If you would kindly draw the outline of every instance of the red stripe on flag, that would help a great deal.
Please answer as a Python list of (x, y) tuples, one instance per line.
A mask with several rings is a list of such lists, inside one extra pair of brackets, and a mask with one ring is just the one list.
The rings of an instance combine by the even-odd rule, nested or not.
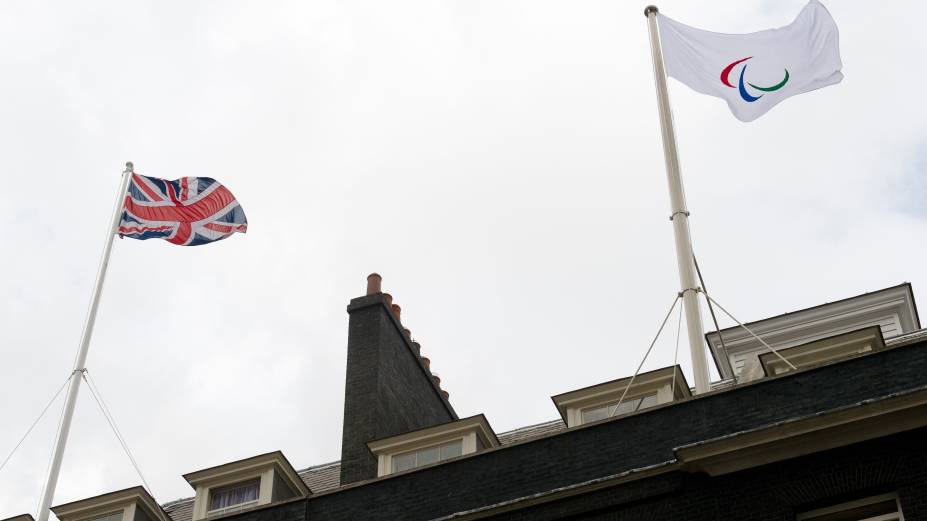
[(205, 225), (204, 224), (204, 228), (223, 233), (228, 233), (232, 231), (232, 226), (218, 224), (216, 223), (209, 223)]
[(182, 204), (180, 200), (178, 200), (176, 193), (174, 189), (173, 183), (164, 181), (166, 182), (168, 194), (171, 200), (175, 205), (180, 206)]
[(205, 197), (188, 206), (183, 205), (173, 206), (145, 206), (137, 204), (131, 197), (126, 196), (126, 210), (133, 215), (148, 221), (174, 221), (182, 223), (190, 223), (204, 220), (210, 218), (236, 200), (228, 189), (223, 186), (219, 186)]
[(173, 229), (173, 226), (144, 227), (125, 227), (119, 226), (119, 234), (136, 233), (142, 233), (148, 231), (164, 231), (168, 230)]
[(171, 243), (179, 245), (184, 245), (189, 239), (191, 235), (191, 224), (184, 222), (180, 224), (177, 232), (174, 237), (167, 239)]

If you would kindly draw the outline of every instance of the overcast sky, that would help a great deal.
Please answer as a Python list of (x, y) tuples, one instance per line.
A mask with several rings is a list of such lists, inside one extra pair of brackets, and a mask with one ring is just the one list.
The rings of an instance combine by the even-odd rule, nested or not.
[[(280, 448), (297, 468), (339, 459), (349, 299), (363, 294), (367, 273), (380, 272), (461, 417), (484, 412), (497, 432), (556, 418), (551, 395), (632, 374), (679, 288), (643, 1), (565, 1), (60, 2), (8, 1), (0, 2), (0, 175), (0, 351), (0, 459), (5, 457), (70, 372), (122, 166), (131, 159), (140, 173), (157, 177), (214, 176), (234, 191), (249, 218), (249, 232), (210, 246), (183, 249), (162, 241), (117, 240), (87, 364), (160, 503), (192, 495), (184, 473)], [(752, 124), (739, 123), (721, 100), (695, 93), (669, 80), (696, 251), (713, 297), (743, 320), (752, 320), (909, 281), (927, 307), (927, 106), (920, 91), (927, 82), (927, 40), (918, 21), (927, 18), (924, 2), (828, 1), (837, 24), (846, 79), (838, 85), (789, 99)], [(53, 505), (141, 484), (84, 386)], [(787, 24), (805, 0), (699, 2), (665, 0), (660, 12), (691, 25), (721, 32), (746, 32)], [(63, 395), (0, 474), (0, 518), (36, 510)], [(673, 363), (674, 317), (645, 370)], [(684, 345), (679, 354), (693, 383)]]

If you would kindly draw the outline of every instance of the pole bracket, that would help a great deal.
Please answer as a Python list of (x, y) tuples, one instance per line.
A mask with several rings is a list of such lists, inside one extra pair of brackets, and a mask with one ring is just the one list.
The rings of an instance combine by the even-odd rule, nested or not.
[(675, 216), (679, 214), (683, 214), (684, 215), (688, 218), (690, 216), (690, 212), (688, 211), (679, 210), (679, 211), (674, 212), (669, 218), (670, 221), (673, 221)]
[(702, 288), (698, 286), (697, 287), (684, 289), (677, 293), (678, 297), (679, 298), (683, 298), (686, 292), (690, 291), (694, 291), (696, 294), (701, 293), (703, 292)]

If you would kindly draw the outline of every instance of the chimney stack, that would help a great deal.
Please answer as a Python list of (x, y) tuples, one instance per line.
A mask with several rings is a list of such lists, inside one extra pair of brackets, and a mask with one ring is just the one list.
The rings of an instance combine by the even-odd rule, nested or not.
[(381, 292), (381, 284), (382, 278), (379, 274), (375, 273), (371, 273), (367, 278), (367, 286), (366, 295), (373, 295)]
[(420, 355), (420, 346), (412, 341), (410, 331), (401, 325), (401, 307), (393, 302), (392, 295), (382, 292), (380, 275), (373, 273), (367, 277), (366, 295), (351, 300), (347, 308), (349, 319), (340, 482), (346, 484), (376, 478), (378, 462), (367, 447), (368, 442), (437, 425), (459, 419), (428, 368), (430, 361)]

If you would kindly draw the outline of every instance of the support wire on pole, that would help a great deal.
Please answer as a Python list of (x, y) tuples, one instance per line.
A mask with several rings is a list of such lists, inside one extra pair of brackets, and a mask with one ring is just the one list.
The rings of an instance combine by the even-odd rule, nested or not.
[(57, 399), (68, 383), (73, 376), (72, 374), (65, 380), (55, 394), (29, 428), (28, 428), (23, 436), (0, 465), (0, 472), (2, 470), (29, 435), (45, 414)]
[(83, 377), (88, 384), (88, 387), (94, 400), (100, 409), (113, 432), (149, 493), (152, 493), (152, 489), (143, 475), (137, 462), (131, 452), (125, 440), (117, 426), (114, 418), (105, 403), (97, 385), (90, 376), (89, 371), (85, 370), (83, 373)]
[(707, 300), (715, 305), (724, 312), (727, 316), (733, 320), (750, 335), (768, 349), (793, 370), (797, 370), (797, 368), (789, 361), (785, 358), (775, 349), (757, 335), (745, 325), (736, 318), (715, 300), (706, 292), (705, 296)]
[(632, 377), (622, 394), (617, 404), (616, 403), (614, 413), (608, 415), (608, 417), (612, 417), (618, 410), (640, 370), (651, 352), (672, 313), (682, 296), (683, 296), (681, 291), (674, 299), (671, 306), (663, 320), (659, 329), (647, 350), (643, 358)]
[[(707, 305), (714, 325), (717, 332), (721, 351), (728, 361), (730, 360), (719, 324), (716, 317), (713, 306), (711, 301), (706, 299)], [(693, 261), (700, 284), (701, 288), (707, 297), (708, 292), (698, 264), (696, 257), (693, 252)], [(737, 382), (737, 378), (732, 369), (732, 375), (735, 385)]]
[(677, 331), (675, 349), (674, 355), (673, 372), (673, 377), (671, 391), (675, 397), (676, 368), (678, 364), (678, 353), (681, 333), (682, 319), (682, 314), (683, 308), (680, 306), (677, 325)]
[[(47, 481), (43, 485), (40, 491), (39, 498), (36, 508), (37, 518), (42, 510), (42, 505), (44, 501), (45, 495), (48, 485)], [(65, 402), (62, 407), (57, 428), (59, 432), (63, 423), (64, 423), (66, 417), (67, 403)], [(54, 459), (54, 449), (49, 457), (46, 469), (46, 474), (49, 473), (53, 465)], [(76, 375), (76, 371), (73, 371), (65, 383), (72, 384)], [(57, 443), (57, 439), (53, 439), (53, 449)]]

